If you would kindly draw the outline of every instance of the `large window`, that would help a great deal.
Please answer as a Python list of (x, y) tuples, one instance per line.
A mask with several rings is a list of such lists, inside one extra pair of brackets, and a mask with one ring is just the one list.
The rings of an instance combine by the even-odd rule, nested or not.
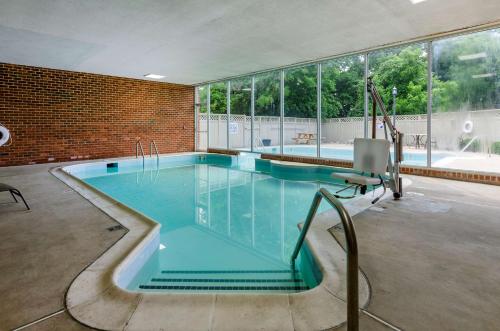
[(283, 146), (283, 153), (288, 154), (309, 156), (316, 157), (318, 141), (317, 132), (317, 65), (311, 65), (293, 69), (285, 71), (284, 93)]
[[(427, 132), (427, 56), (425, 44), (416, 44), (400, 48), (383, 50), (369, 54), (368, 59), (370, 74), (388, 110), (393, 116), (397, 129), (404, 133), (403, 150), (403, 164), (427, 166), (427, 156), (426, 145), (428, 137)], [(376, 125), (376, 138), (384, 138), (384, 131), (381, 117), (378, 117)], [(372, 117), (370, 104), (370, 115), (368, 119), (369, 134), (371, 138)], [(396, 94), (396, 104), (394, 105), (394, 94)]]
[(229, 136), (230, 140), (229, 145), (230, 149), (250, 150), (251, 144), (251, 84), (251, 78), (243, 78), (241, 79), (231, 80), (230, 106)]
[(209, 135), (209, 148), (218, 148), (227, 149), (227, 131), (228, 127), (227, 122), (227, 83), (223, 82), (219, 83), (211, 84), (210, 91), (210, 104)]
[(280, 154), (280, 71), (274, 71), (255, 76), (255, 112), (253, 137), (254, 141), (254, 150), (259, 152)]
[[(208, 85), (198, 87), (196, 100), (198, 149), (205, 150), (208, 141), (209, 147), (245, 150), (268, 153), (309, 156), (314, 157), (318, 155), (323, 158), (353, 160), (353, 140), (358, 137), (372, 137), (372, 103), (365, 90), (365, 69), (372, 78), (397, 129), (403, 133), (403, 164), (491, 172), (500, 172), (500, 80), (498, 74), (500, 67), (500, 28), (430, 41), (339, 58), (305, 66), (273, 71), (210, 85), (210, 120), (207, 113)], [(382, 115), (378, 109), (375, 126), (376, 138), (385, 138)], [(432, 103), (427, 94), (432, 86)], [(254, 108), (252, 119), (252, 103)]]
[(207, 107), (207, 98), (208, 86), (201, 86), (197, 87), (195, 104), (197, 116), (197, 143), (196, 150), (207, 150), (207, 122), (208, 118)]
[(432, 165), (438, 167), (495, 172), (500, 172), (500, 82), (498, 74), (500, 70), (500, 29), (437, 41), (433, 43), (433, 83), (432, 146)]
[(353, 144), (354, 138), (360, 138), (364, 137), (364, 88), (365, 84), (364, 80), (365, 62), (364, 56), (359, 55), (331, 60), (322, 64), (321, 83), (322, 98), (321, 113), (321, 137), (322, 135), (320, 156), (326, 158), (342, 159), (353, 160)]

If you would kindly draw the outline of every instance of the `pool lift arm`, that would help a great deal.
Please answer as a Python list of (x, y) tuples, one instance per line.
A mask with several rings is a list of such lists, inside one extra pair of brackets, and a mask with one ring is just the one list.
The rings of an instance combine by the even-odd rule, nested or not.
[(400, 165), (403, 158), (402, 146), (403, 138), (403, 133), (398, 131), (392, 122), (380, 95), (377, 90), (371, 76), (367, 78), (367, 92), (370, 94), (372, 102), (372, 139), (376, 139), (376, 131), (377, 105), (381, 112), (382, 112), (385, 138), (389, 140), (388, 135), (390, 134), (394, 149), (394, 161), (393, 163), (390, 153), (388, 163), (389, 177), (386, 181), (387, 186), (392, 190), (394, 199), (399, 199), (403, 195), (402, 186), (402, 179), (400, 176)]

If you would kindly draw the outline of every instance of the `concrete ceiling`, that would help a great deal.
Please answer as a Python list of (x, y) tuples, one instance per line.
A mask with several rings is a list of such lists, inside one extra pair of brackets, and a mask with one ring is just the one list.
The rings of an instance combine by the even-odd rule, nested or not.
[(141, 78), (148, 73), (166, 75), (164, 81), (191, 84), (243, 74), (364, 49), (477, 25), (500, 21), (500, 0), (429, 0), (415, 4), (407, 0), (169, 0), (0, 0), (0, 62), (12, 63), (136, 78)]

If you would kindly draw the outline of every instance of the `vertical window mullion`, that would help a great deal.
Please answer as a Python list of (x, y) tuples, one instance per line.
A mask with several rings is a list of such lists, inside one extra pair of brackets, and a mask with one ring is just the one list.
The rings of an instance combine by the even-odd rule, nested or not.
[(280, 154), (283, 155), (284, 134), (284, 84), (285, 74), (284, 70), (281, 70), (280, 73)]
[(322, 84), (322, 64), (318, 62), (317, 67), (317, 84), (316, 82), (317, 88), (317, 131), (316, 136), (317, 134), (317, 157), (320, 158), (321, 156), (321, 125), (322, 97), (322, 90), (321, 92), (322, 87), (321, 82)]
[(201, 104), (199, 101), (199, 86), (195, 87), (194, 94), (194, 110), (195, 114), (194, 119), (194, 131), (195, 135), (194, 140), (194, 149), (195, 151), (199, 150), (199, 140), (198, 142), (199, 128), (198, 124), (199, 120), (199, 113), (201, 109)]
[(226, 140), (227, 138), (226, 145), (226, 149), (230, 150), (230, 138), (229, 131), (231, 106), (230, 105), (230, 101), (231, 81), (228, 81), (227, 84), (226, 104), (226, 113), (227, 117), (226, 124)]
[(210, 124), (211, 118), (210, 120), (211, 115), (210, 102), (211, 104), (210, 98), (211, 84), (208, 84), (207, 87), (207, 101), (206, 99), (207, 105), (207, 152), (210, 147)]
[(432, 41), (427, 42), (427, 139), (426, 143), (427, 151), (427, 167), (431, 167), (432, 161), (432, 129), (431, 125), (432, 113), (432, 63), (433, 59), (432, 54)]
[(251, 79), (251, 102), (250, 107), (251, 107), (250, 111), (251, 113), (251, 152), (254, 152), (254, 127), (255, 107), (255, 75), (253, 75)]
[(368, 118), (369, 114), (368, 109), (368, 96), (367, 85), (369, 72), (368, 53), (365, 53), (364, 58), (365, 56), (364, 81), (364, 122), (363, 120), (364, 126), (364, 137), (365, 139), (369, 137), (368, 128)]

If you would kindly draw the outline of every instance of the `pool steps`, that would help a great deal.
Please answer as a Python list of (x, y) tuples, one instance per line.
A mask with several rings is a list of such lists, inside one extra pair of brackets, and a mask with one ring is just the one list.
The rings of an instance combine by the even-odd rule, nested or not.
[(208, 292), (213, 291), (236, 292), (252, 291), (265, 292), (286, 292), (290, 293), (302, 291), (310, 289), (301, 276), (299, 271), (287, 270), (164, 270), (158, 275), (153, 276), (149, 282), (138, 286), (141, 290), (182, 291), (204, 291)]

